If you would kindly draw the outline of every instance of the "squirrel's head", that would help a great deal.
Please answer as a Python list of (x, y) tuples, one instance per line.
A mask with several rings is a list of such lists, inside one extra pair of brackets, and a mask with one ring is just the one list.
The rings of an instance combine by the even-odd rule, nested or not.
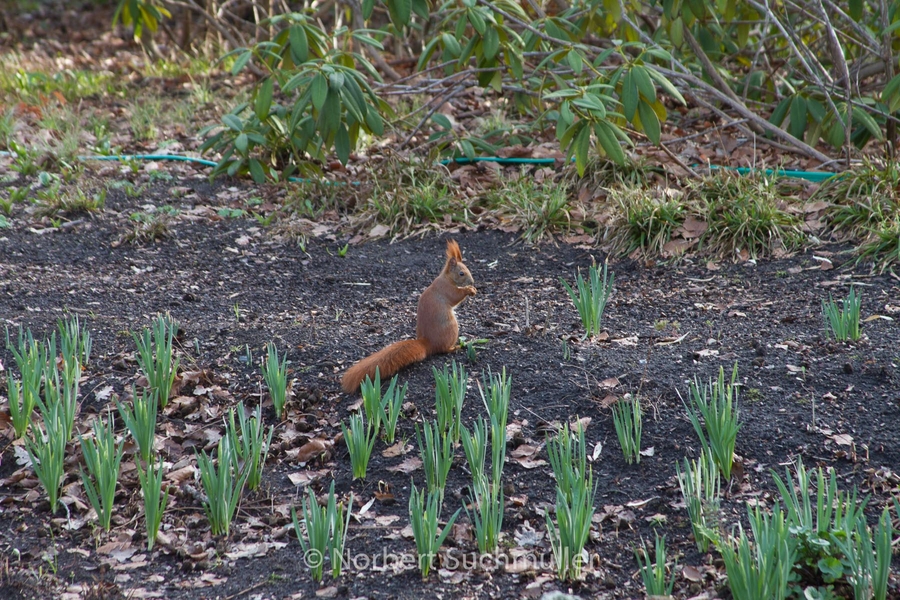
[(448, 240), (446, 252), (447, 260), (445, 265), (444, 272), (449, 274), (455, 285), (459, 287), (469, 286), (473, 285), (474, 281), (469, 270), (463, 262), (461, 252), (457, 243), (455, 240)]

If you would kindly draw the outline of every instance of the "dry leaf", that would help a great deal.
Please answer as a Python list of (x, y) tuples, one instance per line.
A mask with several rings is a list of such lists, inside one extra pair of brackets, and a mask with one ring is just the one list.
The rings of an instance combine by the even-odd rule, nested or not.
[(514, 458), (513, 460), (522, 467), (526, 469), (534, 469), (546, 465), (547, 463), (544, 459), (534, 459), (530, 457), (522, 457), (520, 458)]
[(684, 334), (677, 338), (669, 337), (663, 338), (661, 341), (656, 343), (655, 346), (665, 346), (679, 343), (684, 340), (687, 336), (687, 334)]
[(689, 565), (684, 565), (682, 569), (682, 575), (688, 580), (696, 583), (702, 581), (703, 575), (698, 569), (693, 566)]
[(387, 458), (391, 458), (395, 457), (400, 456), (407, 453), (411, 449), (411, 445), (408, 445), (401, 441), (387, 448), (382, 452), (382, 456)]
[(297, 453), (296, 458), (296, 462), (303, 464), (310, 462), (320, 456), (331, 448), (331, 442), (317, 438), (312, 440), (311, 440), (302, 446)]
[(398, 472), (408, 474), (418, 469), (422, 466), (422, 460), (414, 456), (406, 459), (398, 465), (389, 467), (387, 467), (387, 470), (393, 472)]
[(846, 446), (853, 446), (853, 437), (848, 434), (836, 434), (830, 438), (839, 445)]

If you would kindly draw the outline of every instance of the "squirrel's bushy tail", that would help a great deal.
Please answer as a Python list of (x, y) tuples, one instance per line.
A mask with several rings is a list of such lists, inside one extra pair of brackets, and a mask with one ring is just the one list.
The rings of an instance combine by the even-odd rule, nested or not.
[(379, 370), (381, 380), (384, 381), (405, 366), (424, 360), (427, 356), (427, 350), (425, 344), (419, 340), (404, 340), (392, 344), (373, 354), (361, 360), (348, 369), (341, 381), (342, 388), (347, 393), (355, 393), (368, 375), (374, 381), (376, 366)]

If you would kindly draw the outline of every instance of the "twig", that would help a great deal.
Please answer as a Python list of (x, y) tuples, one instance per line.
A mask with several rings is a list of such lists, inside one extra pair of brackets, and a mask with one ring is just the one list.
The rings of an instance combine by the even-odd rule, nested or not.
[(846, 169), (850, 169), (851, 154), (852, 146), (851, 138), (852, 130), (852, 118), (851, 87), (852, 83), (850, 79), (849, 71), (843, 50), (821, 0), (819, 1), (817, 5), (826, 30), (826, 37), (827, 43), (832, 54), (832, 59), (839, 69), (844, 83), (845, 99), (847, 114), (844, 120), (844, 129), (845, 135), (844, 143), (846, 151)]
[(199, 14), (231, 44), (233, 49), (246, 46), (245, 40), (239, 40), (233, 35), (234, 31), (221, 24), (218, 19), (213, 18), (208, 12), (201, 7), (191, 2), (187, 2), (179, 0), (164, 0), (166, 5), (174, 7), (179, 7), (192, 12)]
[[(695, 133), (667, 140), (669, 144), (677, 143), (686, 141), (709, 134), (711, 130), (707, 129), (706, 130), (695, 132)], [(713, 127), (711, 131), (716, 131), (733, 127), (737, 127), (747, 123), (749, 119), (738, 119), (734, 120), (730, 120), (727, 122)], [(638, 144), (639, 146), (650, 145), (656, 145), (651, 142), (647, 142)]]
[(684, 38), (688, 43), (691, 49), (700, 62), (704, 70), (715, 84), (717, 89), (727, 95), (735, 101), (743, 103), (743, 101), (738, 97), (727, 83), (722, 79), (717, 70), (691, 32), (689, 27), (683, 27), (683, 34)]
[(576, 45), (572, 43), (573, 42), (553, 37), (539, 30), (529, 23), (523, 21), (492, 4), (486, 0), (478, 0), (478, 4), (486, 7), (490, 10), (517, 24), (531, 32), (543, 40), (568, 48), (572, 48)]
[[(831, 160), (829, 157), (795, 137), (788, 132), (772, 124), (747, 108), (742, 102), (733, 100), (705, 82), (692, 74), (676, 72), (662, 67), (655, 67), (661, 74), (671, 78), (681, 79), (695, 87), (705, 91), (721, 102), (729, 106), (752, 124), (772, 133), (791, 144), (795, 149), (808, 156), (823, 162)], [(691, 94), (697, 99), (697, 94)]]
[[(699, 96), (693, 91), (697, 89), (707, 92), (719, 101), (729, 106), (752, 124), (785, 140), (802, 153), (823, 162), (830, 161), (829, 157), (810, 146), (779, 127), (775, 126), (747, 108), (742, 101), (733, 99), (694, 75), (679, 61), (673, 57), (672, 64), (680, 70), (669, 69), (654, 65), (652, 66), (656, 71), (670, 79), (680, 79), (689, 84), (692, 97), (699, 101)], [(661, 48), (657, 43), (633, 23), (623, 11), (623, 21), (630, 25), (638, 33), (644, 42), (654, 47)], [(703, 105), (721, 114), (727, 119), (731, 117), (720, 111), (708, 103), (703, 101)], [(753, 0), (747, 0), (757, 6), (760, 12), (766, 12), (765, 8)], [(791, 151), (790, 149), (779, 146), (766, 139), (767, 143), (784, 150)]]
[(683, 169), (689, 173), (695, 178), (699, 179), (700, 177), (698, 173), (683, 161), (675, 154), (664, 144), (661, 141), (658, 146), (674, 161)]
[[(890, 21), (886, 0), (880, 0), (880, 14), (883, 36), (881, 51), (882, 53), (882, 59), (885, 65), (885, 76), (887, 81), (891, 81), (894, 77), (892, 47), (892, 34), (887, 31)], [(889, 118), (886, 128), (886, 147), (888, 158), (893, 159), (896, 153), (897, 131), (897, 123), (893, 120)]]
[(439, 100), (434, 103), (434, 107), (423, 117), (417, 125), (408, 135), (400, 145), (400, 150), (403, 150), (411, 140), (431, 117), (442, 105), (450, 100), (465, 89), (465, 86), (460, 85), (454, 88), (447, 94), (443, 96), (439, 96), (436, 100)]

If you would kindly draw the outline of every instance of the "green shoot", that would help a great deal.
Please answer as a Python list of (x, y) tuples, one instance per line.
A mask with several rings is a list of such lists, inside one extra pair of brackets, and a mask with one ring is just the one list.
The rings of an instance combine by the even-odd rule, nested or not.
[(271, 445), (271, 441), (274, 431), (274, 427), (270, 427), (267, 436), (262, 421), (262, 411), (261, 406), (257, 406), (252, 416), (248, 417), (244, 408), (243, 402), (239, 402), (237, 409), (240, 437), (236, 426), (234, 416), (235, 410), (229, 410), (226, 432), (231, 438), (231, 446), (236, 450), (235, 457), (239, 461), (234, 465), (235, 471), (247, 472), (247, 488), (252, 491), (257, 489), (261, 482), (261, 474)]
[(546, 448), (548, 456), (558, 487), (567, 498), (571, 498), (576, 487), (582, 484), (587, 474), (587, 464), (585, 434), (583, 424), (579, 421), (574, 434), (567, 425), (561, 428), (556, 436), (547, 438)]
[(677, 480), (688, 512), (695, 541), (700, 551), (707, 552), (711, 541), (715, 542), (719, 539), (718, 530), (718, 521), (720, 501), (720, 476), (709, 450), (703, 452), (697, 461), (690, 461), (685, 457), (683, 471), (676, 465)]
[(132, 405), (116, 402), (117, 408), (125, 424), (138, 446), (141, 458), (144, 462), (149, 462), (154, 449), (158, 404), (158, 393), (156, 389), (142, 389), (139, 393), (136, 388), (132, 388)]
[(608, 264), (604, 263), (602, 271), (602, 281), (600, 273), (596, 266), (590, 266), (588, 282), (586, 282), (579, 271), (576, 278), (576, 288), (574, 289), (565, 281), (560, 279), (573, 302), (579, 314), (585, 333), (582, 339), (594, 336), (602, 332), (602, 317), (613, 287), (614, 274), (608, 273)]
[(639, 571), (648, 597), (671, 597), (675, 581), (675, 572), (677, 568), (677, 563), (672, 569), (672, 577), (666, 582), (666, 560), (665, 537), (660, 537), (657, 533), (655, 541), (655, 562), (651, 562), (648, 550), (643, 540), (639, 550), (635, 549), (635, 557), (639, 566)]
[(437, 553), (450, 531), (461, 510), (457, 510), (440, 532), (439, 530), (438, 521), (441, 510), (441, 494), (429, 492), (426, 499), (425, 491), (420, 492), (412, 483), (409, 504), (409, 515), (417, 550), (419, 565), (423, 578), (427, 577), (436, 557)]
[(64, 474), (64, 464), (67, 439), (64, 424), (51, 415), (45, 415), (44, 426), (33, 424), (31, 429), (34, 439), (26, 438), (25, 444), (35, 473), (48, 495), (51, 512), (55, 514), (58, 507), (59, 494)]
[[(690, 384), (690, 405), (684, 403), (691, 422), (700, 440), (703, 451), (711, 450), (716, 465), (726, 480), (730, 479), (737, 434), (740, 428), (739, 413), (736, 403), (737, 399), (737, 388), (736, 383), (738, 375), (737, 363), (735, 363), (730, 384), (725, 384), (724, 369), (720, 367), (718, 379), (710, 381), (707, 387), (702, 388), (696, 379)], [(700, 420), (701, 415), (704, 421), (702, 427)]]
[(277, 348), (274, 343), (268, 343), (266, 348), (267, 350), (267, 356), (262, 369), (264, 378), (278, 418), (283, 418), (287, 395), (287, 353), (285, 353), (279, 363), (279, 358)]
[(822, 310), (824, 319), (834, 339), (838, 341), (857, 341), (860, 337), (860, 318), (861, 296), (856, 293), (855, 289), (851, 286), (847, 299), (842, 300), (843, 309), (839, 309), (836, 303), (830, 295), (828, 301), (822, 301)]
[(154, 322), (152, 329), (145, 328), (140, 336), (135, 333), (133, 337), (138, 349), (137, 360), (148, 381), (148, 387), (158, 391), (158, 397), (161, 408), (166, 407), (179, 364), (179, 359), (173, 357), (173, 343), (178, 327), (169, 315), (160, 315)]
[(474, 484), (468, 500), (473, 506), (471, 513), (468, 507), (464, 505), (466, 512), (473, 524), (478, 548), (480, 553), (492, 553), (497, 549), (504, 515), (504, 496), (501, 485), (497, 482), (491, 485), (483, 475)]
[(452, 361), (452, 371), (445, 365), (443, 371), (438, 371), (436, 367), (432, 367), (435, 383), (437, 425), (440, 432), (445, 432), (449, 433), (453, 442), (458, 442), (460, 437), (462, 409), (466, 393), (466, 386), (468, 378), (465, 367)]
[(82, 451), (87, 470), (81, 469), (81, 476), (85, 492), (98, 517), (101, 526), (106, 532), (110, 529), (116, 486), (119, 477), (121, 461), (124, 453), (124, 443), (116, 443), (114, 414), (109, 410), (108, 422), (105, 426), (99, 419), (94, 424), (94, 437), (86, 439), (79, 435)]
[(350, 455), (353, 479), (366, 479), (367, 466), (373, 450), (377, 435), (373, 428), (367, 427), (363, 415), (355, 414), (349, 417), (349, 429), (341, 422), (341, 426), (344, 439)]
[(374, 429), (374, 435), (377, 436), (380, 431), (382, 422), (385, 416), (383, 412), (380, 369), (376, 367), (374, 382), (367, 374), (360, 386), (360, 393), (362, 398), (364, 411), (369, 427)]
[(161, 522), (167, 503), (169, 495), (169, 488), (161, 497), (162, 483), (164, 473), (162, 461), (157, 463), (155, 457), (151, 457), (145, 472), (139, 461), (135, 461), (143, 497), (145, 521), (147, 536), (147, 550), (151, 551), (155, 543)]
[(461, 429), (461, 440), (465, 455), (472, 477), (473, 485), (484, 477), (485, 473), (484, 468), (486, 456), (487, 442), (487, 435), (488, 425), (482, 416), (475, 420), (471, 433), (464, 425)]
[(228, 535), (233, 518), (249, 473), (247, 470), (239, 471), (234, 467), (238, 461), (235, 455), (237, 451), (232, 445), (230, 437), (226, 435), (220, 439), (217, 451), (218, 465), (202, 450), (197, 456), (201, 479), (206, 497), (203, 506), (211, 527), (212, 535)]
[(480, 395), (491, 420), (497, 422), (505, 429), (508, 419), (508, 413), (511, 391), (512, 377), (507, 375), (504, 366), (499, 375), (492, 374), (490, 370), (483, 374), (482, 383), (478, 383)]
[[(303, 526), (297, 517), (296, 510), (292, 508), (292, 520), (295, 533), (304, 551), (304, 560), (311, 571), (312, 578), (318, 583), (322, 580), (325, 557), (330, 557), (333, 579), (341, 575), (344, 557), (344, 549), (352, 511), (348, 507), (345, 519), (343, 504), (338, 504), (334, 492), (334, 483), (332, 481), (325, 506), (320, 506), (311, 487), (307, 488), (308, 497), (302, 500)], [(348, 506), (352, 506), (353, 498), (351, 494)]]
[(422, 431), (416, 426), (416, 434), (424, 468), (429, 493), (438, 493), (442, 499), (453, 456), (453, 444), (448, 434), (441, 433), (437, 425), (425, 421)]
[(407, 392), (408, 384), (406, 383), (401, 387), (397, 387), (398, 376), (394, 376), (391, 381), (387, 390), (382, 399), (382, 410), (384, 429), (384, 437), (387, 444), (394, 444), (396, 436), (396, 430), (399, 417), (402, 411), (403, 402)]
[(597, 490), (590, 470), (574, 487), (568, 497), (557, 485), (556, 524), (551, 518), (549, 510), (545, 513), (547, 530), (559, 578), (565, 580), (576, 580), (580, 575), (584, 560), (583, 551), (588, 539), (592, 518), (595, 510), (593, 502)]
[(717, 545), (723, 561), (728, 578), (728, 586), (734, 600), (755, 600), (763, 598), (781, 600), (787, 597), (789, 583), (796, 556), (796, 550), (788, 524), (777, 502), (770, 517), (761, 511), (758, 506), (748, 511), (755, 544), (751, 545), (743, 528), (739, 526), (737, 538), (731, 536)]
[(629, 399), (618, 400), (611, 406), (616, 433), (627, 464), (640, 463), (640, 455), (642, 424), (642, 411), (639, 398), (636, 396)]
[[(26, 432), (31, 421), (31, 417), (34, 407), (34, 396), (31, 394), (25, 394), (20, 381), (14, 379), (11, 373), (7, 377), (7, 393), (9, 404), (9, 410), (15, 433), (17, 439), (22, 437)], [(27, 403), (30, 399), (31, 404)]]

